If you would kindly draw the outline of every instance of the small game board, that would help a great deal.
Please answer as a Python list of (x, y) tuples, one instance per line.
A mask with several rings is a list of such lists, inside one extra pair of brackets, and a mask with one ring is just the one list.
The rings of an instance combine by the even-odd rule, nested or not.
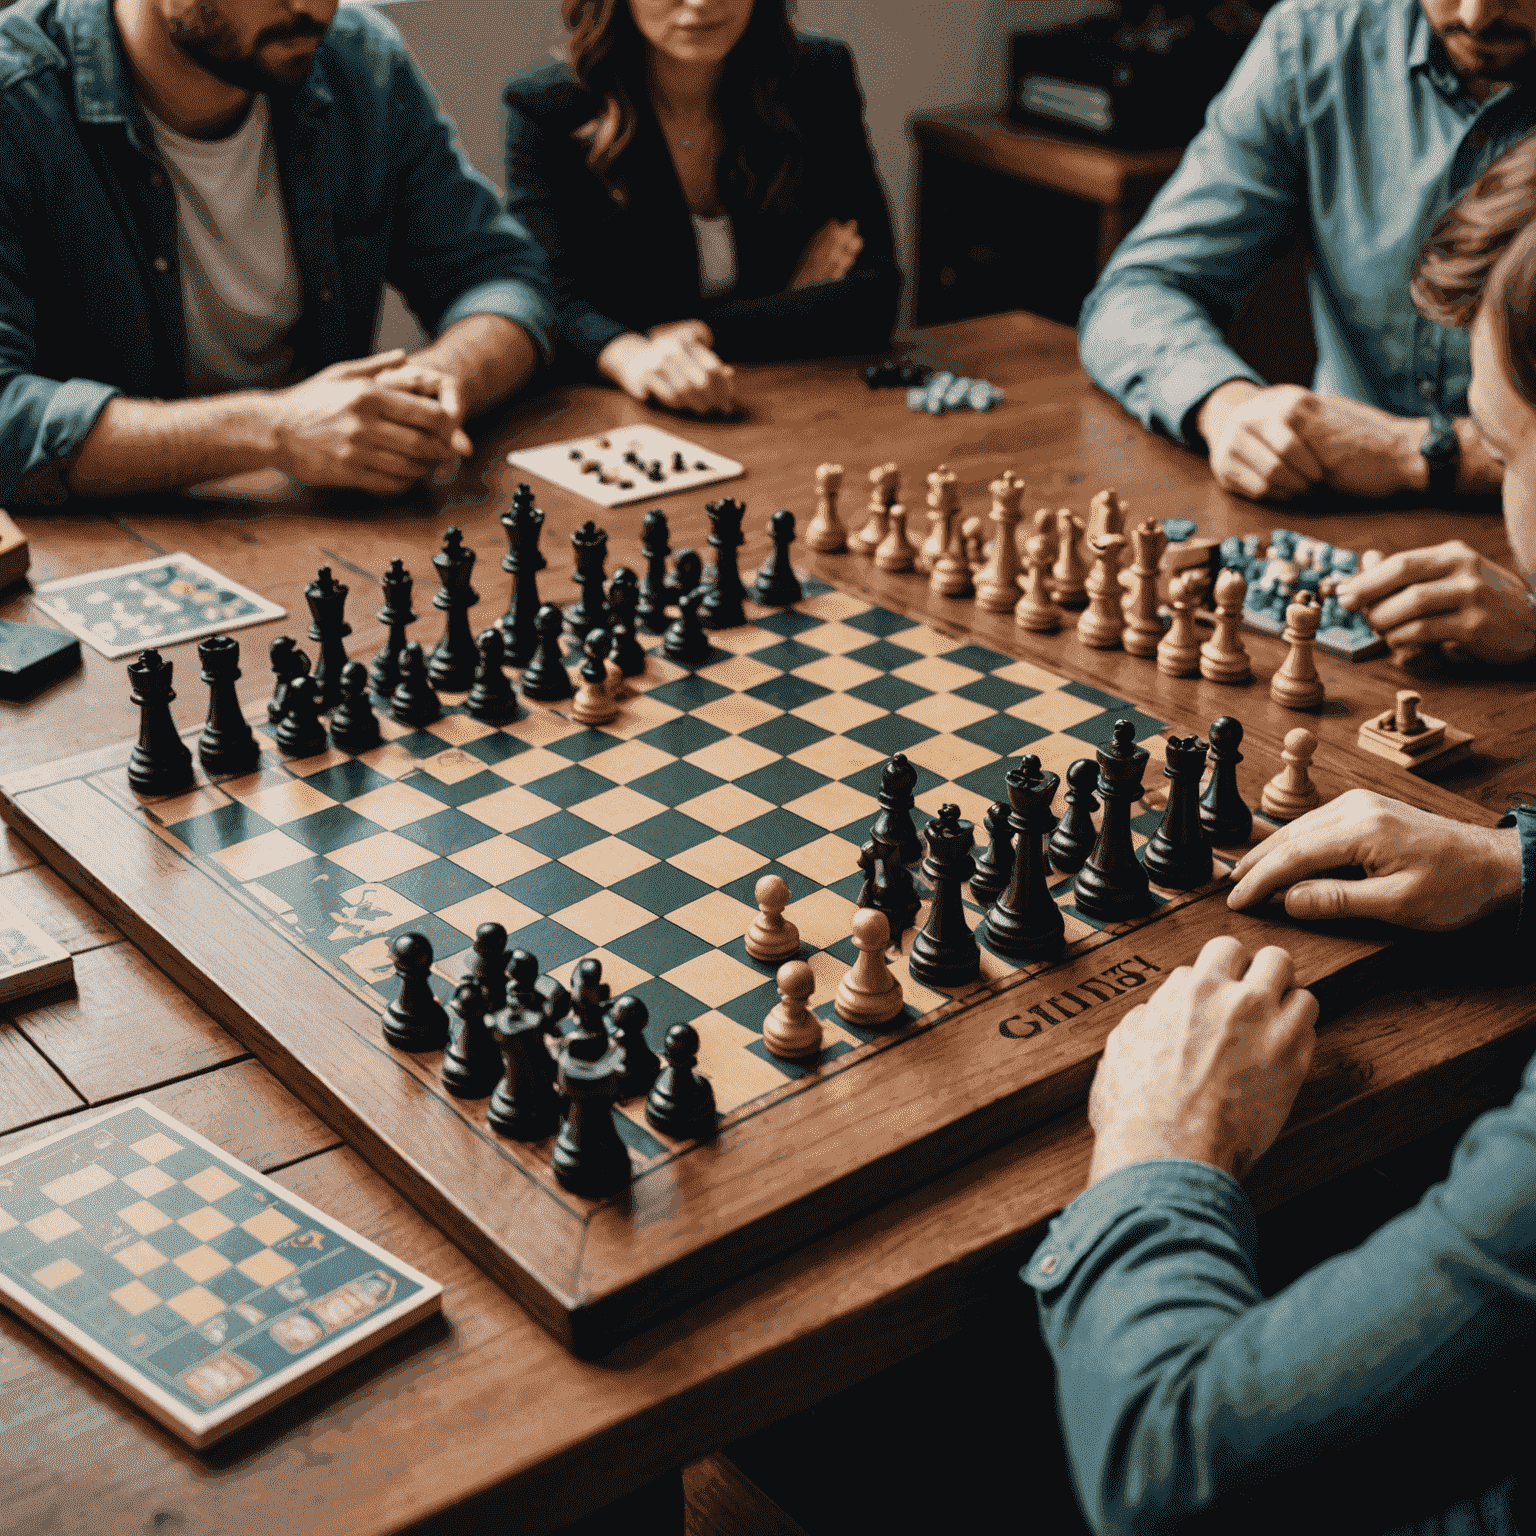
[(510, 453), (506, 462), (574, 492), (605, 508), (651, 500), (738, 478), (745, 473), (743, 465), (659, 427), (644, 423)]
[(190, 1444), (204, 1447), (440, 1307), (440, 1286), (140, 1098), (0, 1159), (0, 1298)]
[(73, 961), (69, 952), (53, 940), (34, 922), (11, 903), (0, 897), (0, 1005), (54, 988), (65, 986), (73, 981)]
[(177, 553), (115, 568), (46, 582), (36, 589), (36, 606), (109, 659), (118, 659), (152, 646), (159, 648), (285, 617), (286, 609), (237, 584), (187, 553)]

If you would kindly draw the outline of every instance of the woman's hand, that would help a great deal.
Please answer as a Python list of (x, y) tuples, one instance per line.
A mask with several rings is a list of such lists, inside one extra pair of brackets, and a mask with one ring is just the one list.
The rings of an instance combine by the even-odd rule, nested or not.
[(843, 222), (828, 220), (808, 242), (788, 286), (790, 291), (816, 284), (839, 281), (851, 270), (863, 246), (856, 219)]
[(734, 371), (711, 350), (712, 335), (702, 321), (691, 320), (655, 327), (649, 336), (628, 332), (608, 344), (598, 356), (598, 369), (638, 401), (652, 399), (671, 409), (702, 414), (716, 413), (727, 414), (734, 410)]

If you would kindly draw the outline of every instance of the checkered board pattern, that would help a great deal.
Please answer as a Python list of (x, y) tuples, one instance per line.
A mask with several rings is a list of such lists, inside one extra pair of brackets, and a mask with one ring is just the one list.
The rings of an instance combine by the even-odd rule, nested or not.
[[(826, 1077), (878, 1049), (878, 1037), (840, 1022), (831, 1006), (837, 983), (857, 955), (849, 935), (861, 878), (855, 860), (876, 812), (881, 769), (900, 750), (918, 770), (917, 807), (927, 814), (952, 801), (980, 828), (988, 804), (1005, 795), (1005, 769), (1027, 751), (1059, 773), (1111, 737), (1114, 721), (1129, 717), (1152, 750), (1147, 799), (1160, 797), (1161, 724), (1120, 699), (809, 581), (804, 601), (789, 611), (748, 606), (748, 625), (714, 633), (712, 656), (693, 670), (670, 663), (648, 634), (649, 661), (609, 726), (586, 728), (569, 718), (569, 705), (529, 706), (527, 716), (500, 730), (472, 720), (452, 694), (438, 724), (416, 731), (381, 717), (386, 743), (356, 758), (334, 751), (295, 761), (269, 748), (260, 771), (148, 806), (160, 835), (235, 891), (266, 921), (382, 1012), (397, 990), (387, 945), (407, 930), (427, 935), (436, 956), (434, 987), (445, 1001), (464, 970), (476, 926), (494, 920), (564, 983), (584, 956), (599, 959), (613, 996), (631, 992), (648, 1005), (648, 1041), (659, 1051), (671, 1024), (691, 1021), (702, 1036), (701, 1062), (725, 1117), (749, 1114), (810, 1072)], [(772, 967), (751, 960), (744, 947), (758, 879), (772, 872), (786, 881), (827, 1034), (821, 1059), (807, 1067), (776, 1059), (761, 1041), (762, 1022), (777, 999)], [(640, 1099), (621, 1105), (620, 1125), (640, 1173), (678, 1150), (648, 1128)], [(1107, 941), (1134, 924), (1106, 930), (1074, 909), (1070, 876), (1054, 885), (1076, 950)], [(913, 1020), (950, 999), (914, 981), (904, 953), (892, 957)], [(981, 986), (1017, 967), (984, 948)], [(94, 782), (136, 808), (120, 770)], [(1133, 823), (1138, 847), (1154, 832), (1160, 815), (1148, 810)], [(415, 1057), (425, 1078), (435, 1074), (437, 1057)], [(1158, 902), (1179, 905), (1192, 895), (1168, 892)]]
[(135, 1099), (84, 1126), (75, 1126), (0, 1161), (0, 1292), (10, 1304), (138, 1399), (165, 1423), (199, 1445), (217, 1437), (220, 1427), (323, 1373), (326, 1360), (345, 1351), (350, 1358), (363, 1334), (383, 1337), (438, 1306), (439, 1286), (231, 1157), (146, 1101)]

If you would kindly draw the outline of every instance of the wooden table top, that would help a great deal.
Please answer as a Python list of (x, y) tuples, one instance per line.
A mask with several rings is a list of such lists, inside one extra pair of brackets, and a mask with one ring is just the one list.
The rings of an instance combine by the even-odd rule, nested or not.
[[(570, 1520), (671, 1468), (812, 1403), (954, 1330), (975, 1309), (1028, 1303), (1013, 1274), (1051, 1217), (1083, 1187), (1091, 1142), (1083, 1115), (1070, 1114), (756, 1273), (594, 1363), (574, 1360), (10, 832), (0, 844), (0, 888), (75, 953), (78, 993), (0, 1014), (0, 1150), (20, 1146), (99, 1104), (142, 1092), (211, 1139), (444, 1282), (444, 1318), (391, 1343), (207, 1453), (190, 1452), (10, 1315), (0, 1312), (0, 1530), (136, 1529), (379, 1532), (480, 1507), (519, 1531)], [(400, 506), (347, 511), (317, 503), (201, 504), (167, 498), (24, 517), (37, 581), (185, 549), (287, 607), (288, 620), (241, 632), (248, 705), (266, 696), (266, 641), (308, 623), (301, 589), (326, 562), (353, 585), (351, 654), (367, 658), (378, 646), (371, 583), (396, 555), (422, 575), (445, 523), (457, 522), (477, 552), (482, 622), (506, 604), (499, 517), (518, 477), (500, 459), (508, 449), (654, 418), (746, 464), (749, 476), (728, 488), (750, 506), (743, 570), (764, 556), (768, 513), (785, 505), (806, 521), (818, 462), (845, 465), (844, 520), (856, 526), (867, 468), (894, 458), (916, 507), (927, 471), (943, 461), (958, 473), (965, 511), (986, 511), (986, 483), (1010, 466), (1029, 482), (1029, 503), (1085, 507), (1094, 491), (1115, 485), (1138, 516), (1192, 516), (1209, 535), (1293, 527), (1350, 547), (1395, 550), (1455, 535), (1507, 562), (1497, 509), (1445, 512), (1259, 508), (1216, 489), (1202, 460), (1145, 434), (1082, 377), (1069, 329), (1015, 314), (925, 333), (917, 355), (1002, 384), (1009, 399), (988, 415), (910, 416), (898, 392), (869, 392), (847, 360), (746, 368), (737, 375), (748, 413), (736, 422), (679, 424), (602, 388), (536, 394), (477, 427), (478, 452), (453, 486)], [(1414, 976), (1329, 1023), (1287, 1135), (1249, 1183), (1261, 1210), (1508, 1093), (1511, 1069), (1532, 1049), (1530, 1008), (1521, 986), (1478, 991)], [(1302, 719), (1271, 704), (1263, 684), (1238, 689), (1164, 676), (1134, 657), (1085, 650), (1072, 634), (1038, 637), (853, 556), (818, 556), (796, 545), (797, 562), (838, 584), (1131, 698), (1187, 731), (1229, 712), (1270, 743)], [(1536, 788), (1533, 684), (1432, 663), (1414, 671), (1426, 710), (1478, 733), (1477, 750), (1445, 780), (1483, 821)], [(0, 738), (8, 771), (113, 743), (137, 730), (122, 668), (82, 646), (84, 668), (30, 703), (0, 706)], [(1318, 761), (1347, 769), (1358, 723), (1409, 680), (1387, 659), (1355, 665), (1319, 658), (1331, 705), (1308, 723), (1323, 740)], [(640, 506), (603, 513), (542, 483), (546, 595), (561, 596), (570, 568), (568, 532), (592, 514), (610, 530), (610, 566), (639, 563)], [(703, 544), (708, 493), (666, 501), (675, 544)], [(192, 646), (176, 647), (179, 724), (193, 726), (204, 708)], [(1248, 636), (1257, 671), (1267, 679), (1284, 654), (1279, 642)], [(35, 618), (25, 587), (0, 601), (0, 618)]]

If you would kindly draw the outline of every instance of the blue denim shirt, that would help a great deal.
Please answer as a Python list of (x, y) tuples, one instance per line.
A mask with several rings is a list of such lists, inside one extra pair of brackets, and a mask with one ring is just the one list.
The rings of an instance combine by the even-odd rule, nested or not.
[[(1036, 1292), (1043, 1334), (1058, 1367), (1061, 1422), (1080, 1500), (1095, 1532), (1253, 1530), (1251, 1506), (1236, 1524), (1233, 1513), (1256, 1488), (1268, 1508), (1293, 1495), (1318, 1531), (1336, 1498), (1318, 1464), (1343, 1446), (1367, 1508), (1384, 1508), (1389, 1492), (1412, 1504), (1413, 1488), (1386, 1486), (1381, 1431), (1410, 1407), (1434, 1413), (1447, 1429), (1474, 1409), (1467, 1383), (1502, 1363), (1511, 1414), (1530, 1407), (1529, 1352), (1536, 1329), (1536, 1064), (1533, 1057), (1514, 1102), (1477, 1120), (1458, 1144), (1449, 1178), (1351, 1252), (1334, 1257), (1266, 1301), (1258, 1286), (1254, 1214), (1238, 1181), (1203, 1161), (1168, 1159), (1127, 1166), (1090, 1187), (1059, 1217), (1020, 1275)], [(1479, 1533), (1514, 1531), (1505, 1502), (1496, 1489), (1413, 1525), (1414, 1530)], [(1520, 827), (1524, 875), (1516, 947), (1529, 955), (1536, 940), (1536, 808), (1522, 807), (1503, 821)], [(1502, 1471), (1536, 1477), (1536, 1451)], [(1373, 1536), (1393, 1522), (1353, 1525), (1356, 1536)], [(1393, 1484), (1413, 1482), (1413, 1465), (1393, 1469)], [(1281, 1528), (1298, 1529), (1287, 1509)]]
[[(0, 503), (64, 501), (63, 473), (112, 395), (173, 399), (187, 393), (175, 197), (132, 85), (109, 0), (20, 0), (0, 15)], [(303, 288), (303, 312), (292, 339), (303, 372), (370, 353), (384, 279), (397, 286), (426, 329), (435, 334), (472, 313), (501, 314), (526, 329), (547, 362), (552, 350), (553, 306), (542, 254), (463, 154), (456, 135), (392, 26), (367, 8), (346, 8), (336, 15), (303, 88), (274, 102), (273, 121), (280, 175)]]
[(1224, 343), (1223, 334), (1258, 279), (1299, 234), (1310, 251), (1309, 299), (1319, 355), (1313, 385), (1408, 417), (1427, 415), (1430, 403), (1448, 415), (1465, 414), (1470, 368), (1467, 334), (1427, 323), (1414, 311), (1408, 287), (1418, 251), (1436, 219), (1498, 155), (1536, 123), (1536, 95), (1530, 85), (1511, 86), (1480, 106), (1457, 79), (1417, 0), (1285, 0), (1272, 9), (1175, 173), (1116, 252), (1085, 303), (1080, 320), (1081, 361), (1094, 380), (1144, 423), (1186, 443), (1194, 436), (1191, 412), (1220, 384), (1235, 377), (1265, 382)]

